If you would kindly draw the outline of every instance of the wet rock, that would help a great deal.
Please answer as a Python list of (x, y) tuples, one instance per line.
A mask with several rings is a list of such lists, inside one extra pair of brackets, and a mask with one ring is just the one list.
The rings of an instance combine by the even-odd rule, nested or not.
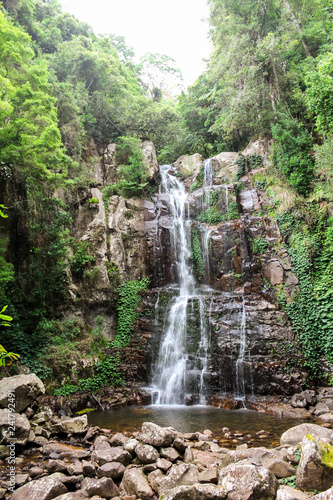
[(59, 496), (67, 492), (67, 489), (60, 481), (49, 476), (50, 477), (44, 477), (40, 479), (31, 481), (15, 491), (13, 493), (11, 496), (11, 500), (49, 500)]
[(88, 425), (87, 414), (81, 416), (72, 418), (68, 417), (64, 417), (59, 423), (52, 426), (52, 432), (55, 433), (78, 434), (84, 434), (87, 430)]
[(124, 474), (121, 486), (125, 491), (129, 495), (135, 495), (143, 500), (153, 500), (154, 493), (150, 486), (146, 477), (140, 469), (136, 468), (131, 469), (127, 469)]
[[(45, 471), (42, 467), (38, 466), (34, 466), (36, 467), (31, 467), (29, 470), (29, 474), (31, 478), (35, 478), (41, 476)], [(57, 471), (52, 471), (55, 472), (59, 472)], [(67, 467), (66, 468), (67, 470)]]
[(158, 491), (159, 495), (163, 494), (174, 488), (184, 485), (192, 485), (199, 482), (199, 473), (197, 467), (192, 464), (183, 464), (179, 465), (173, 465), (168, 475), (161, 480), (158, 485)]
[[(7, 444), (11, 444), (11, 440), (14, 436), (16, 439), (16, 444), (21, 445), (26, 445), (28, 441), (31, 429), (30, 424), (27, 418), (24, 414), (12, 413), (6, 409), (2, 409), (0, 412), (0, 443), (5, 445)], [(12, 427), (15, 426), (15, 430), (13, 435)]]
[(306, 423), (293, 427), (289, 429), (283, 433), (280, 439), (280, 444), (293, 446), (300, 444), (306, 434), (311, 434), (320, 439), (333, 440), (333, 431), (324, 427), (314, 424), (309, 423)]
[(279, 484), (276, 478), (269, 470), (263, 467), (259, 467), (245, 461), (233, 464), (219, 470), (218, 485), (224, 487), (228, 494), (227, 498), (231, 500), (246, 500), (254, 498), (269, 500), (275, 500)]
[(27, 474), (20, 474), (20, 473), (15, 475), (15, 486), (18, 488), (22, 486), (28, 481), (29, 475)]
[(80, 459), (85, 458), (89, 456), (90, 452), (81, 448), (77, 448), (75, 447), (54, 441), (50, 442), (43, 446), (43, 455), (51, 456), (51, 458), (57, 457), (55, 459), (67, 457), (75, 458)]
[(99, 468), (97, 470), (97, 477), (101, 478), (102, 477), (107, 477), (113, 479), (118, 479), (122, 477), (125, 471), (125, 469), (124, 465), (118, 462), (111, 462), (103, 465)]
[(57, 497), (56, 496), (57, 500), (84, 500), (88, 498), (88, 494), (87, 492), (83, 490), (78, 490), (80, 491), (66, 493)]
[(227, 495), (225, 490), (222, 487), (210, 484), (196, 484), (192, 486), (181, 486), (173, 489), (169, 491), (163, 496), (163, 500), (222, 500), (227, 499)]
[(70, 464), (67, 468), (68, 473), (71, 475), (79, 475), (83, 474), (83, 467), (81, 461), (77, 460), (75, 460), (73, 464)]
[(296, 474), (296, 486), (305, 491), (316, 489), (320, 491), (326, 490), (332, 486), (333, 482), (333, 472), (332, 461), (333, 447), (329, 445), (326, 441), (318, 439), (311, 434), (307, 434), (303, 439), (301, 449), (301, 457)]
[(318, 418), (323, 422), (328, 424), (333, 422), (333, 413), (327, 413), (320, 415)]
[(134, 454), (136, 446), (139, 444), (139, 441), (135, 439), (129, 439), (123, 446), (125, 450), (132, 454)]
[(277, 492), (276, 500), (308, 500), (313, 497), (305, 493), (290, 487), (286, 485), (281, 485), (278, 491)]
[(145, 422), (142, 426), (141, 431), (138, 436), (138, 440), (143, 442), (143, 443), (158, 447), (170, 446), (174, 440), (177, 436), (177, 432), (173, 428), (169, 427), (163, 428), (151, 422)]
[(89, 478), (85, 478), (82, 482), (82, 489), (86, 490), (88, 494), (92, 497), (94, 495), (98, 495), (106, 499), (111, 499), (119, 494), (119, 490), (111, 478), (103, 478), (99, 479)]
[(8, 395), (14, 393), (15, 395), (15, 401), (14, 406), (17, 413), (24, 411), (31, 403), (37, 399), (37, 397), (45, 393), (45, 388), (43, 382), (34, 374), (29, 374), (27, 375), (18, 375), (11, 377), (6, 377), (0, 380), (0, 408), (8, 408), (9, 401), (8, 399)]
[(156, 460), (161, 457), (160, 456), (157, 450), (153, 446), (145, 444), (140, 444), (140, 443), (135, 447), (135, 452), (140, 461), (144, 464), (148, 464), (156, 462)]

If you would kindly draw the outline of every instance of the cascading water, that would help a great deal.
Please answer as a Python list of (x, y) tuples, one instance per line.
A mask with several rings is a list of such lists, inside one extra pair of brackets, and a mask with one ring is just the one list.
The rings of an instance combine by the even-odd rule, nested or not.
[[(175, 257), (175, 263), (179, 289), (178, 296), (174, 298), (169, 311), (167, 328), (161, 343), (155, 368), (152, 389), (155, 396), (155, 404), (165, 405), (184, 404), (189, 393), (196, 395), (196, 400), (203, 404), (205, 390), (204, 373), (207, 367), (207, 361), (209, 349), (209, 333), (205, 312), (205, 302), (195, 288), (195, 281), (191, 264), (190, 231), (190, 222), (187, 209), (188, 200), (184, 185), (178, 178), (170, 174), (171, 167), (167, 165), (160, 167), (161, 179), (161, 186), (160, 191), (168, 194), (171, 213), (173, 221), (171, 229), (171, 240)], [(200, 338), (195, 353), (191, 348), (188, 336), (188, 324), (191, 307), (194, 308), (196, 303), (200, 320), (198, 326)]]
[(244, 359), (246, 347), (246, 312), (245, 303), (244, 299), (242, 304), (241, 319), (240, 327), (239, 348), (239, 353), (238, 358), (236, 362), (236, 399), (245, 400), (245, 388), (244, 365)]

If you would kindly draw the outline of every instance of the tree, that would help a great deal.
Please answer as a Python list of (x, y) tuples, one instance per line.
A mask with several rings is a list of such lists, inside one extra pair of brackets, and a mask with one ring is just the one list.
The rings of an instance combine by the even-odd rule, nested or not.
[(160, 101), (164, 97), (169, 97), (177, 91), (179, 91), (183, 79), (181, 72), (175, 65), (176, 61), (172, 58), (168, 56), (155, 53), (148, 53), (141, 58), (140, 71), (141, 79), (144, 87), (148, 92), (151, 98), (155, 101)]

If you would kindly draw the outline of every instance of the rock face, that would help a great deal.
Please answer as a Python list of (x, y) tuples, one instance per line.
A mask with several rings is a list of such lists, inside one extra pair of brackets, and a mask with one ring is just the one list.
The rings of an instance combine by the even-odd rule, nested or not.
[(36, 400), (37, 397), (45, 393), (44, 383), (34, 374), (30, 374), (26, 375), (19, 375), (5, 378), (0, 381), (0, 408), (8, 408), (8, 394), (15, 394), (13, 406), (16, 412), (19, 413), (26, 409), (32, 401)]
[(333, 441), (333, 431), (324, 427), (314, 424), (306, 423), (291, 428), (281, 435), (280, 442), (282, 446), (287, 445), (293, 446), (302, 443), (304, 436), (308, 434), (311, 434), (317, 438), (322, 439)]
[(332, 486), (333, 482), (333, 446), (327, 443), (326, 441), (317, 439), (312, 434), (308, 434), (303, 438), (301, 450), (301, 457), (299, 465), (297, 469), (296, 478), (296, 485), (301, 489), (305, 491), (315, 489), (321, 491), (326, 490)]

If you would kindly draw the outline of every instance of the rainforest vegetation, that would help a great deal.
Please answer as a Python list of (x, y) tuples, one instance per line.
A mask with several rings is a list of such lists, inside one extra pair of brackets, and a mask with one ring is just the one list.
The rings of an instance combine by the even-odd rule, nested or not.
[[(164, 83), (171, 74), (178, 83), (182, 78), (173, 60), (164, 55), (148, 54), (138, 63), (122, 37), (96, 35), (88, 25), (63, 12), (57, 0), (3, 0), (0, 4), (0, 203), (7, 202), (1, 213), (10, 217), (0, 219), (0, 310), (13, 319), (10, 325), (0, 325), (0, 342), (8, 352), (19, 353), (23, 362), (43, 378), (52, 377), (50, 362), (56, 355), (66, 357), (65, 346), (73, 350), (85, 333), (75, 320), (61, 321), (61, 311), (68, 299), (68, 269), (78, 279), (93, 280), (94, 260), (86, 243), (72, 241), (70, 206), (53, 195), (58, 190), (72, 193), (92, 183), (92, 144), (99, 150), (111, 143), (117, 143), (121, 167), (117, 181), (111, 186), (109, 194), (119, 194), (125, 197), (150, 196), (154, 188), (148, 181), (139, 146), (145, 140), (154, 141), (160, 163), (173, 163), (180, 155), (200, 153), (207, 158), (223, 151), (241, 151), (250, 141), (260, 137), (273, 139), (271, 166), (262, 182), (267, 192), (275, 201), (275, 216), (287, 244), (300, 285), (298, 294), (290, 301), (279, 291), (280, 305), (287, 311), (302, 344), (305, 362), (314, 377), (320, 377), (320, 357), (333, 361), (333, 2), (328, 0), (209, 0), (211, 33), (214, 48), (205, 71), (192, 86), (175, 97)], [(117, 356), (106, 358), (107, 341), (102, 337), (103, 319), (97, 317), (86, 347), (98, 357), (94, 375), (81, 383), (81, 387), (95, 389), (106, 383), (122, 383), (115, 370), (118, 360)], [(113, 285), (112, 299), (118, 311), (125, 311), (126, 317), (119, 321), (118, 344), (126, 343), (140, 292), (149, 282), (121, 283), (116, 269), (110, 261), (109, 270)], [(285, 197), (277, 195), (282, 185)]]

